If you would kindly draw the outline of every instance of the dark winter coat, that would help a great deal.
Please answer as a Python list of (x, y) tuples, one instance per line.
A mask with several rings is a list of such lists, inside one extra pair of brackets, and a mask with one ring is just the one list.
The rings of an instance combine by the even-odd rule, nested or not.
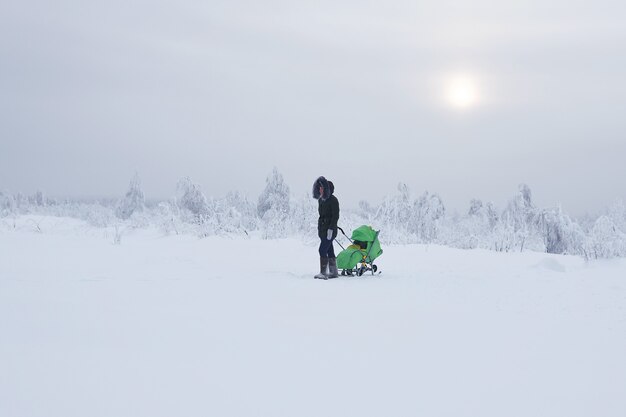
[[(333, 240), (337, 235), (337, 224), (340, 212), (338, 199), (333, 195), (334, 191), (334, 186), (332, 182), (327, 180), (323, 177), (319, 177), (315, 182), (313, 186), (313, 197), (318, 199), (318, 211), (319, 215), (318, 224), (318, 234), (320, 238), (325, 239), (327, 238), (328, 229), (333, 229)], [(324, 194), (320, 195), (319, 190), (320, 184), (324, 189)]]

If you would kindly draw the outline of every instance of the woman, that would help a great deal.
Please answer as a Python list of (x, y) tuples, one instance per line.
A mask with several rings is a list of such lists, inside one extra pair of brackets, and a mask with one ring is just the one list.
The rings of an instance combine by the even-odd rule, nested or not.
[[(337, 224), (339, 217), (339, 203), (337, 199), (334, 195), (334, 184), (321, 176), (315, 182), (313, 186), (313, 197), (318, 200), (318, 210), (319, 214), (318, 225), (318, 235), (321, 241), (319, 249), (320, 259), (320, 273), (314, 276), (317, 278), (334, 278), (338, 276), (338, 272), (336, 264), (336, 259), (333, 246), (333, 241), (337, 234)], [(328, 266), (329, 272), (325, 272)]]

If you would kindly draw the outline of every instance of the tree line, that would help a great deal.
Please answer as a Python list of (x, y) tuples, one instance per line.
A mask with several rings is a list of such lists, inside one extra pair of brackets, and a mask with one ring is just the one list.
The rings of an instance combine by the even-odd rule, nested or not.
[[(465, 213), (449, 213), (438, 194), (426, 192), (414, 197), (407, 186), (401, 183), (381, 204), (373, 205), (366, 201), (360, 201), (356, 210), (342, 209), (340, 223), (347, 233), (362, 224), (368, 224), (381, 230), (380, 238), (383, 243), (408, 243), (437, 244), (466, 249), (483, 248), (502, 252), (532, 250), (556, 254), (580, 255), (587, 259), (622, 257), (626, 256), (626, 209), (619, 199), (599, 216), (573, 219), (559, 207), (539, 208), (534, 203), (530, 188), (522, 183), (503, 209), (498, 209), (493, 203), (472, 199)], [(166, 201), (147, 201), (142, 190), (139, 174), (134, 174), (127, 191), (120, 199), (90, 201), (49, 199), (41, 191), (29, 196), (0, 192), (0, 218), (9, 218), (29, 214), (47, 215), (80, 218), (97, 227), (125, 227), (130, 228), (157, 227), (167, 234), (193, 233), (201, 237), (216, 235), (257, 235), (264, 239), (291, 237), (301, 237), (312, 241), (316, 240), (317, 204), (308, 192), (294, 197), (279, 171), (275, 168), (267, 177), (265, 188), (255, 201), (238, 192), (231, 192), (222, 198), (206, 197), (200, 186), (187, 176), (178, 181), (176, 196)]]

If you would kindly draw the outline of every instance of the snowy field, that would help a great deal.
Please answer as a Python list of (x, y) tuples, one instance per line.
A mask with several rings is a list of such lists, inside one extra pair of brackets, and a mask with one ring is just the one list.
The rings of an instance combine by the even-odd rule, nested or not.
[(93, 228), (72, 219), (22, 217), (13, 229), (6, 220), (0, 229), (0, 416), (8, 417), (339, 416), (613, 416), (626, 416), (626, 259), (586, 262), (580, 258), (532, 253), (501, 253), (420, 245), (388, 246), (381, 235), (384, 252), (378, 263), (383, 275), (320, 281), (312, 278), (318, 267), (317, 247), (294, 239), (270, 240), (216, 237), (164, 236), (156, 230), (125, 231), (120, 244), (115, 246), (113, 231)]

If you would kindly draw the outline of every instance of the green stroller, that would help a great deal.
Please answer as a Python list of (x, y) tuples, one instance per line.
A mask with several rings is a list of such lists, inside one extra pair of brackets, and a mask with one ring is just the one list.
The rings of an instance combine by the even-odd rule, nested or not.
[(338, 242), (343, 250), (336, 256), (337, 268), (342, 270), (341, 275), (346, 276), (351, 276), (355, 275), (360, 276), (371, 270), (372, 275), (379, 273), (378, 268), (373, 262), (377, 258), (383, 253), (378, 237), (380, 231), (376, 231), (370, 226), (362, 225), (352, 232), (351, 238), (346, 235), (342, 228), (338, 228), (342, 233), (351, 243), (346, 249)]

